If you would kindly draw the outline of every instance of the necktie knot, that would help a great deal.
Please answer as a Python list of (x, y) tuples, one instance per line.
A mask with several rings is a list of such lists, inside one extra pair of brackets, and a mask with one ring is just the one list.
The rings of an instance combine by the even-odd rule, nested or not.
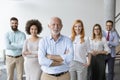
[(109, 41), (110, 34), (109, 30), (107, 36), (106, 40)]

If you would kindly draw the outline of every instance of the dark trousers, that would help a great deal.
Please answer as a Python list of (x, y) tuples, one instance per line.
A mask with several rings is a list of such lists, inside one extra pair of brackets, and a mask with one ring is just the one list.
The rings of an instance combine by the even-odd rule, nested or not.
[(114, 69), (115, 57), (111, 57), (110, 53), (109, 56), (108, 54), (106, 58), (106, 62), (108, 65), (108, 73), (106, 75), (106, 79), (109, 80), (113, 80), (114, 76)]
[(105, 61), (106, 57), (105, 59), (106, 55), (100, 54), (99, 55), (93, 56), (92, 55), (91, 62), (91, 63), (89, 67), (88, 68), (88, 73), (87, 80), (106, 80), (105, 75)]

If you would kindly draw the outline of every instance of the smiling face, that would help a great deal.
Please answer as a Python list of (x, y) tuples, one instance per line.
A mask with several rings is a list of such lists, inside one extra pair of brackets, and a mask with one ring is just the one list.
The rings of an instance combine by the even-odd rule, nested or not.
[(10, 23), (11, 28), (13, 31), (17, 31), (18, 29), (18, 21), (16, 20), (11, 20)]
[(36, 25), (32, 25), (30, 28), (30, 33), (32, 36), (36, 36), (38, 32), (38, 29)]
[(107, 22), (106, 25), (106, 29), (107, 31), (111, 31), (113, 27), (113, 24), (111, 22)]
[(74, 30), (77, 36), (78, 35), (82, 32), (83, 27), (81, 23), (76, 23), (74, 26)]
[(99, 26), (95, 26), (94, 29), (94, 34), (96, 35), (100, 35), (100, 30)]
[(49, 27), (51, 32), (53, 35), (57, 35), (61, 33), (60, 32), (62, 28), (62, 23), (60, 19), (55, 17), (56, 18), (52, 18), (49, 25), (47, 26)]
[(96, 24), (93, 26), (92, 35), (92, 39), (93, 39), (97, 38), (102, 39), (102, 29), (100, 24)]

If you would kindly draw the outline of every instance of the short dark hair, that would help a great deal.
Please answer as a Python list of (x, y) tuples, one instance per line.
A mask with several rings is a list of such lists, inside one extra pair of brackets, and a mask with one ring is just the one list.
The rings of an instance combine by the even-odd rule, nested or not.
[(106, 24), (109, 22), (112, 23), (113, 26), (113, 21), (112, 20), (108, 20), (107, 19)]
[(14, 20), (18, 21), (19, 20), (15, 17), (11, 17), (10, 21), (13, 20)]
[(42, 25), (40, 21), (36, 19), (30, 19), (32, 20), (28, 20), (25, 27), (26, 33), (30, 35), (31, 34), (30, 32), (30, 28), (33, 24), (34, 25), (36, 26), (38, 30), (37, 34), (40, 34), (42, 31)]

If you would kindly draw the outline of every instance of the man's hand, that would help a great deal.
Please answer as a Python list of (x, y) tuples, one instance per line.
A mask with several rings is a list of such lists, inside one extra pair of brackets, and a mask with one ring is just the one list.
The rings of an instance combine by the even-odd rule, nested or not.
[(63, 60), (60, 55), (56, 55), (48, 54), (45, 56), (49, 59), (59, 62), (63, 61)]
[(52, 55), (51, 54), (47, 54), (46, 56), (47, 58), (52, 60)]
[(62, 65), (62, 61), (63, 61), (61, 57), (62, 56), (56, 55), (48, 54), (45, 56), (49, 59), (53, 60), (52, 64), (50, 65), (53, 66), (57, 66)]

